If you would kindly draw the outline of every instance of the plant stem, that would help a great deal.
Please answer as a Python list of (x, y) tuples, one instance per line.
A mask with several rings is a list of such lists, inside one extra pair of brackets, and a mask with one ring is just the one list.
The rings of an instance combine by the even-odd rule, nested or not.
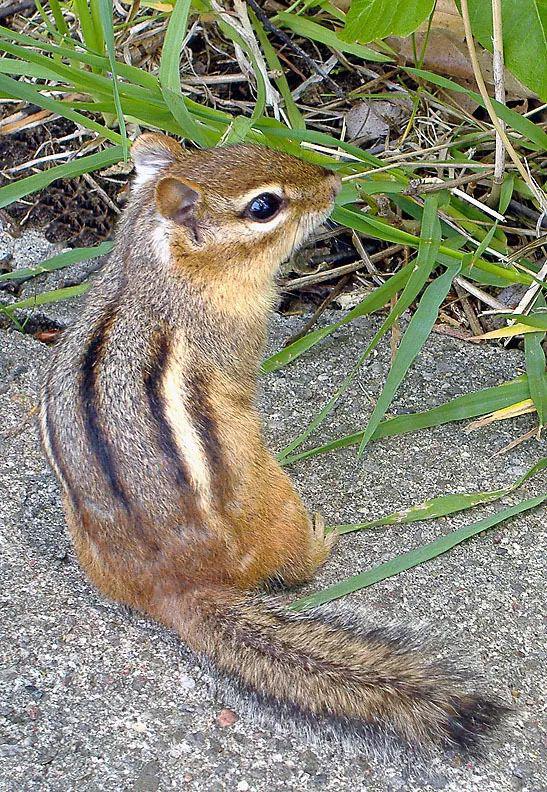
[[(493, 34), (493, 71), (495, 98), (501, 103), (505, 104), (504, 65), (503, 33), (501, 0), (492, 0)], [(498, 207), (505, 167), (505, 148), (501, 137), (496, 130), (495, 165), (492, 186), (488, 201), (491, 206)], [(500, 126), (505, 130), (505, 122), (499, 119)]]
[(464, 26), (466, 40), (476, 82), (494, 128), (499, 135), (507, 152), (517, 168), (521, 176), (536, 198), (542, 211), (547, 212), (547, 200), (543, 192), (534, 181), (522, 163), (517, 153), (511, 143), (505, 131), (502, 127), (488, 93), (481, 70), (474, 43), (469, 14), (468, 0), (461, 0), (461, 10)]

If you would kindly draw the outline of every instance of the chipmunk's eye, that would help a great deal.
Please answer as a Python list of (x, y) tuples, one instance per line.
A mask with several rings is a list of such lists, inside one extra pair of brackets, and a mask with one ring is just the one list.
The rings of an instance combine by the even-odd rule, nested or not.
[(273, 218), (279, 211), (283, 203), (283, 198), (276, 194), (267, 192), (257, 196), (250, 201), (245, 210), (244, 215), (252, 220), (260, 222), (265, 222)]

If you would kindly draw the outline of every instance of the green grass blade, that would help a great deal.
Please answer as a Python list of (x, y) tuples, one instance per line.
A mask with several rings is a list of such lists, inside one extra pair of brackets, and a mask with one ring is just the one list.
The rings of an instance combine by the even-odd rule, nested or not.
[(395, 322), (410, 306), (421, 291), (430, 275), (434, 265), (440, 241), (440, 225), (436, 215), (438, 202), (438, 195), (428, 197), (425, 203), (424, 220), (425, 235), (412, 271), (400, 297), (352, 369), (330, 399), (312, 419), (306, 428), (281, 451), (279, 457), (280, 461), (290, 454), (304, 442), (318, 427), (332, 411), (339, 399), (345, 392), (350, 385), (366, 359)]
[(385, 384), (363, 436), (359, 449), (360, 456), (369, 442), (390, 405), (400, 384), (425, 343), (438, 316), (438, 312), (452, 285), (453, 278), (458, 274), (461, 268), (459, 264), (452, 264), (447, 270), (427, 287), (402, 339)]
[(97, 11), (102, 27), (106, 49), (110, 66), (112, 91), (118, 123), (123, 140), (124, 159), (127, 159), (129, 155), (129, 149), (125, 121), (119, 94), (115, 43), (114, 39), (113, 20), (112, 16), (113, 12), (112, 0), (98, 0), (98, 6)]
[(269, 68), (275, 75), (275, 82), (280, 93), (284, 101), (286, 113), (291, 127), (299, 129), (306, 129), (305, 121), (294, 100), (282, 66), (275, 50), (271, 44), (267, 34), (259, 20), (257, 18), (252, 8), (248, 7), (248, 12), (259, 42), (264, 53)]
[(180, 61), (183, 43), (186, 33), (191, 0), (177, 0), (169, 21), (162, 49), (159, 72), (159, 80), (163, 96), (168, 107), (174, 118), (180, 125), (186, 136), (201, 146), (206, 147), (212, 143), (211, 138), (206, 129), (195, 121), (185, 104), (181, 89), (180, 78)]
[(37, 294), (34, 296), (11, 304), (7, 306), (0, 306), (0, 312), (9, 315), (16, 310), (29, 308), (32, 309), (40, 305), (56, 302), (80, 296), (86, 292), (90, 287), (89, 282), (77, 285), (63, 288)]
[(297, 600), (290, 605), (292, 610), (300, 611), (326, 603), (367, 587), (435, 558), (474, 536), (524, 512), (536, 508), (547, 500), (547, 493), (536, 497), (527, 499), (513, 506), (504, 509), (492, 515), (465, 526), (420, 547), (402, 554), (387, 562), (383, 563), (372, 569), (350, 577), (319, 592)]
[[(302, 129), (289, 129), (284, 125), (274, 119), (263, 117), (256, 125), (264, 134), (271, 137), (289, 141), (294, 145), (295, 141), (312, 143), (331, 148), (335, 151), (340, 149), (359, 161), (378, 168), (383, 164), (381, 160), (356, 146), (336, 138), (328, 134), (314, 130)], [(297, 146), (295, 150), (302, 158), (312, 161), (318, 161), (323, 164), (332, 166), (332, 158), (317, 153)], [(400, 175), (398, 171), (390, 172), (395, 176)]]
[[(54, 73), (54, 81), (66, 83), (66, 89), (86, 93), (95, 98), (99, 96), (109, 98), (114, 102), (112, 78), (96, 73), (97, 69), (90, 71), (73, 64), (68, 65), (53, 57), (49, 57), (37, 52), (30, 48), (3, 41), (2, 48), (23, 63), (30, 63)], [(120, 92), (127, 96), (149, 102), (156, 102), (161, 108), (162, 102), (158, 91), (155, 95), (149, 89), (145, 89), (140, 86), (127, 83), (121, 83)], [(109, 62), (105, 59), (101, 59), (105, 72), (109, 71), (111, 67)], [(80, 56), (75, 52), (71, 60), (79, 64)], [(116, 69), (120, 65), (116, 63)]]
[(184, 38), (187, 30), (188, 16), (192, 0), (178, 0), (171, 14), (165, 37), (160, 61), (159, 80), (162, 87), (167, 88), (176, 93), (180, 93), (180, 60)]
[[(540, 428), (544, 426), (547, 416), (547, 392), (546, 369), (546, 359), (543, 344), (546, 334), (545, 330), (524, 334), (524, 346), (526, 367), (531, 397), (537, 412)], [(541, 294), (536, 301), (536, 307), (545, 307), (545, 300)], [(536, 313), (531, 316), (547, 320), (547, 313), (542, 314)]]
[[(334, 220), (347, 227), (363, 233), (372, 238), (415, 247), (419, 246), (419, 237), (391, 226), (387, 223), (356, 210), (346, 207), (337, 207), (332, 215)], [(503, 267), (478, 257), (475, 261), (475, 267), (502, 279), (505, 283), (519, 283), (530, 285), (535, 281), (531, 276), (517, 271), (511, 267)], [(443, 261), (441, 254), (448, 260), (463, 262), (466, 255), (459, 250), (450, 248), (442, 244), (439, 249), (439, 261)]]
[(222, 138), (222, 145), (231, 145), (241, 143), (246, 139), (253, 125), (253, 119), (250, 117), (239, 115), (233, 118)]
[(357, 318), (371, 314), (387, 305), (392, 297), (405, 286), (416, 264), (412, 262), (403, 267), (399, 272), (394, 274), (383, 284), (375, 289), (356, 306), (352, 309), (340, 320), (327, 326), (311, 332), (276, 353), (265, 359), (262, 365), (262, 372), (266, 373), (277, 370), (292, 362), (324, 338), (342, 326)]
[[(408, 433), (449, 423), (478, 417), (530, 398), (530, 393), (526, 375), (514, 380), (495, 387), (484, 389), (458, 397), (437, 407), (415, 413), (402, 415), (382, 421), (374, 432), (372, 441)], [(363, 438), (364, 430), (353, 434), (347, 435), (325, 444), (284, 458), (282, 464), (288, 465), (310, 457), (359, 444)], [(545, 380), (547, 385), (547, 374)]]
[(512, 173), (506, 175), (501, 186), (498, 210), (501, 214), (505, 214), (506, 211), (512, 198), (515, 184), (515, 177)]
[[(491, 100), (497, 115), (515, 130), (531, 141), (540, 146), (543, 150), (547, 148), (547, 135), (539, 126), (503, 104), (492, 98)], [(481, 107), (486, 108), (480, 93), (464, 88), (454, 81), (425, 70), (408, 67), (402, 67), (411, 75), (416, 76), (449, 90), (468, 95)]]
[(304, 17), (285, 12), (279, 12), (276, 16), (277, 22), (300, 36), (323, 44), (337, 51), (354, 55), (364, 60), (379, 62), (391, 62), (392, 59), (368, 47), (355, 43), (350, 43), (341, 39), (335, 31), (318, 24)]
[(119, 146), (112, 146), (98, 153), (78, 158), (67, 163), (62, 164), (4, 186), (0, 188), (0, 209), (31, 193), (43, 189), (57, 179), (64, 178), (72, 178), (76, 176), (113, 165), (123, 159), (123, 148)]
[[(94, 49), (102, 54), (105, 50), (106, 36), (106, 32), (104, 28), (105, 22), (103, 18), (100, 6), (103, 0), (86, 0), (89, 4), (96, 43)], [(107, 0), (110, 4), (110, 16), (112, 13), (112, 9), (113, 5), (112, 0)], [(112, 23), (107, 20), (106, 25), (112, 25)]]
[(61, 269), (76, 263), (97, 258), (108, 253), (113, 249), (113, 242), (104, 242), (96, 246), (81, 248), (74, 248), (57, 255), (32, 268), (20, 268), (15, 271), (6, 273), (0, 275), (0, 282), (4, 281), (19, 280), (31, 278), (47, 272)]
[(42, 94), (28, 83), (15, 80), (5, 75), (0, 75), (0, 95), (17, 98), (51, 111), (69, 119), (82, 126), (95, 132), (114, 143), (120, 143), (123, 139), (120, 134), (77, 112), (72, 110), (64, 103)]
[(40, 0), (35, 0), (36, 9), (37, 9), (41, 17), (43, 22), (51, 36), (55, 36), (56, 32), (55, 28), (48, 16)]
[(98, 53), (102, 52), (101, 41), (97, 36), (96, 31), (87, 1), (88, 0), (74, 0), (74, 5), (75, 11), (85, 45), (90, 49)]
[(58, 77), (55, 72), (46, 68), (24, 61), (20, 61), (13, 58), (0, 58), (0, 74), (5, 74), (18, 76), (33, 77), (42, 80), (49, 80), (58, 81)]
[(513, 319), (520, 323), (545, 331), (547, 330), (547, 312), (535, 312), (527, 315), (514, 313), (507, 315), (507, 318)]
[[(419, 247), (419, 237), (415, 235), (398, 228), (391, 226), (387, 223), (370, 216), (369, 215), (351, 208), (337, 206), (333, 212), (332, 217), (336, 222), (364, 233), (371, 237), (394, 244), (401, 244), (415, 247)], [(458, 258), (455, 254), (454, 258)]]
[(497, 220), (492, 226), (484, 237), (475, 251), (471, 255), (469, 266), (474, 266), (477, 260), (484, 254), (486, 250), (490, 245), (497, 230), (498, 225)]
[(547, 468), (547, 456), (540, 460), (510, 485), (500, 489), (466, 494), (452, 494), (439, 496), (403, 510), (397, 511), (378, 519), (363, 523), (347, 524), (328, 526), (328, 530), (343, 534), (365, 529), (372, 529), (388, 525), (404, 524), (434, 519), (462, 511), (475, 506), (495, 501), (515, 491), (530, 478)]
[(430, 272), (417, 267), (411, 274), (401, 296), (367, 346), (349, 373), (344, 379), (339, 387), (328, 401), (312, 419), (304, 430), (285, 447), (279, 454), (278, 459), (281, 463), (312, 434), (332, 411), (340, 398), (352, 383), (354, 379), (364, 362), (395, 322), (414, 300), (429, 276)]
[[(41, 52), (49, 52), (57, 57), (80, 62), (90, 66), (103, 73), (107, 73), (109, 66), (108, 59), (104, 56), (89, 52), (77, 50), (50, 43), (24, 34), (18, 33), (0, 25), (0, 39), (18, 42), (28, 48), (36, 48)], [(139, 68), (117, 61), (116, 67), (118, 75), (133, 84), (157, 91), (159, 87), (157, 77)], [(72, 38), (69, 43), (82, 46), (79, 41), (75, 42)]]
[(162, 87), (162, 94), (166, 104), (172, 116), (178, 124), (181, 131), (181, 135), (194, 142), (198, 145), (205, 148), (210, 146), (217, 142), (217, 136), (209, 132), (206, 127), (201, 125), (196, 122), (188, 110), (183, 97), (180, 91), (174, 91), (166, 87)]
[(49, 6), (52, 12), (53, 17), (57, 28), (58, 33), (62, 36), (69, 37), (69, 30), (64, 18), (61, 7), (58, 0), (49, 0)]
[[(252, 128), (263, 116), (266, 105), (267, 94), (265, 81), (254, 52), (247, 42), (240, 34), (237, 29), (217, 14), (216, 22), (222, 32), (246, 54), (253, 68), (254, 77), (256, 81), (257, 99), (251, 116), (237, 116), (230, 123), (221, 141), (225, 144), (239, 143), (246, 139)], [(250, 21), (254, 22), (251, 14)]]

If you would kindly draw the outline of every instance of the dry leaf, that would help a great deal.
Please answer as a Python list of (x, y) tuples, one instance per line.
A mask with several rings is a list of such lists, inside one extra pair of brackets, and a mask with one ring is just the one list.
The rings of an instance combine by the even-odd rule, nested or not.
[(351, 142), (357, 140), (362, 143), (375, 139), (386, 137), (392, 128), (400, 130), (409, 118), (412, 106), (409, 100), (385, 100), (373, 101), (365, 100), (358, 103), (350, 109), (346, 115), (346, 123), (348, 138)]
[(502, 327), (473, 337), (474, 341), (504, 338), (508, 338), (518, 335), (536, 332), (541, 332), (540, 328), (535, 327), (521, 323), (516, 323), (513, 325)]
[(474, 421), (465, 428), (466, 434), (495, 422), (509, 419), (535, 412), (535, 407), (531, 399), (527, 399), (504, 408), (495, 411)]
[(345, 13), (348, 11), (351, 3), (351, 0), (332, 0), (332, 5)]

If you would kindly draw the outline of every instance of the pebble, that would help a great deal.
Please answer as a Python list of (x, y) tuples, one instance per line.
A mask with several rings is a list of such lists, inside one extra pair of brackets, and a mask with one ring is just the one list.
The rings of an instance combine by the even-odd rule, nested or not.
[(224, 727), (232, 726), (233, 724), (237, 722), (238, 718), (237, 714), (233, 710), (225, 708), (219, 714), (216, 720), (217, 725)]
[(180, 688), (183, 690), (190, 690), (194, 688), (196, 684), (193, 678), (186, 674), (181, 674), (179, 682)]

